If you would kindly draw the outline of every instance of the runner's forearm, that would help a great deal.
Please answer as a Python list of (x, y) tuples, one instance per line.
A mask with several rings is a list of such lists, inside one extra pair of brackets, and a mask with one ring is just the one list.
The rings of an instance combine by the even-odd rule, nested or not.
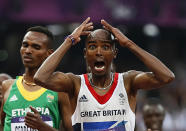
[(175, 77), (173, 72), (158, 59), (154, 56), (149, 53), (141, 48), (137, 45), (131, 41), (128, 41), (129, 43), (127, 47), (127, 48), (137, 56), (150, 70), (151, 71), (154, 73), (156, 78), (161, 81), (167, 83), (169, 83), (170, 80), (171, 82), (174, 78)]
[(65, 40), (56, 51), (49, 56), (43, 63), (36, 73), (34, 77), (35, 82), (39, 84), (46, 83), (48, 78), (50, 77), (50, 76), (55, 70), (63, 57), (68, 50), (71, 46), (72, 43), (70, 39), (68, 38), (69, 39), (65, 39)]

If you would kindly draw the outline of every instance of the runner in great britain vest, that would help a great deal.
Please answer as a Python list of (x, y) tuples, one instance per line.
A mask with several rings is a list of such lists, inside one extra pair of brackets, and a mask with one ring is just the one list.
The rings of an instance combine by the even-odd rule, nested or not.
[(88, 74), (80, 75), (81, 79), (81, 86), (80, 91), (78, 95), (77, 104), (75, 111), (72, 116), (72, 124), (75, 131), (112, 131), (134, 131), (135, 123), (135, 115), (131, 109), (128, 101), (128, 97), (124, 86), (123, 75), (118, 73), (115, 73), (114, 77), (114, 81), (108, 92), (105, 95), (101, 96), (97, 94), (91, 86), (88, 79)]

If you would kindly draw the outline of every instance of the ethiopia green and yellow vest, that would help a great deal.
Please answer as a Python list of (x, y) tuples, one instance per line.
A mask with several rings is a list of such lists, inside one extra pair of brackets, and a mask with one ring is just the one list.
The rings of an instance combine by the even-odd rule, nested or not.
[[(53, 127), (57, 129), (59, 129), (59, 124), (61, 119), (60, 117), (58, 105), (58, 93), (53, 91), (42, 88), (36, 91), (32, 92), (25, 90), (22, 84), (22, 81), (23, 77), (21, 76), (17, 76), (15, 81), (10, 92), (9, 96), (4, 105), (3, 110), (6, 114), (5, 120), (4, 123), (4, 131), (22, 131), (31, 130), (27, 127), (24, 122), (24, 118), (27, 112), (32, 112), (30, 108), (29, 107), (31, 106), (37, 110), (40, 114), (43, 121)], [(31, 129), (32, 130), (34, 131), (36, 130)]]

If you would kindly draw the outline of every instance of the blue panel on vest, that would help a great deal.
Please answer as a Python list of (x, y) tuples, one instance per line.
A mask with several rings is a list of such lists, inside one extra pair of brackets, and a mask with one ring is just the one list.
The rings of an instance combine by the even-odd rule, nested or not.
[(83, 127), (84, 131), (126, 131), (125, 126), (126, 121), (123, 121), (117, 124), (115, 127), (111, 128), (117, 121), (108, 121), (106, 122), (85, 122), (83, 123)]
[(96, 129), (94, 130), (100, 129), (98, 130), (103, 129), (107, 129), (117, 122), (118, 121), (110, 121), (106, 122), (84, 122), (83, 125), (83, 129), (85, 130), (89, 129), (87, 130), (92, 129)]

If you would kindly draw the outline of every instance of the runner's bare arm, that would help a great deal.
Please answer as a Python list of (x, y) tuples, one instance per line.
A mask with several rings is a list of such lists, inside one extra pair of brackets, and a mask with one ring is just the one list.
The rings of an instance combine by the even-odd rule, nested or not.
[(3, 110), (4, 105), (6, 101), (8, 98), (12, 84), (14, 83), (14, 79), (9, 79), (4, 81), (3, 80), (2, 87), (2, 102), (0, 114), (1, 114), (1, 122), (2, 126), (4, 126), (4, 122), (6, 115), (4, 111)]
[(71, 109), (69, 98), (68, 94), (63, 92), (59, 92), (58, 95), (60, 108), (61, 112), (60, 115), (61, 113), (62, 123), (63, 127), (65, 131), (73, 131), (71, 119), (72, 114)]
[[(131, 76), (132, 81), (131, 85), (136, 89), (146, 89), (157, 88), (163, 85), (171, 82), (175, 77), (173, 72), (158, 59), (154, 56), (141, 48), (132, 41), (125, 36), (120, 30), (114, 27), (113, 27), (104, 20), (102, 20), (101, 23), (103, 24), (104, 28), (108, 30), (113, 33), (113, 34), (116, 38), (121, 46), (125, 47), (127, 48), (137, 56), (152, 72), (140, 72), (142, 73), (133, 72), (133, 73)], [(134, 74), (136, 74), (136, 75), (132, 75)]]
[(42, 86), (48, 89), (55, 90), (53, 91), (58, 91), (71, 92), (73, 89), (73, 80), (70, 76), (74, 75), (72, 74), (66, 74), (61, 72), (53, 73), (61, 60), (65, 54), (70, 48), (72, 45), (73, 44), (77, 44), (80, 40), (80, 36), (86, 34), (90, 33), (89, 30), (91, 30), (93, 27), (91, 22), (89, 22), (90, 20), (89, 16), (81, 25), (74, 30), (70, 36), (71, 37), (67, 37), (65, 40), (55, 52), (48, 57), (35, 74), (34, 79), (37, 84)]

